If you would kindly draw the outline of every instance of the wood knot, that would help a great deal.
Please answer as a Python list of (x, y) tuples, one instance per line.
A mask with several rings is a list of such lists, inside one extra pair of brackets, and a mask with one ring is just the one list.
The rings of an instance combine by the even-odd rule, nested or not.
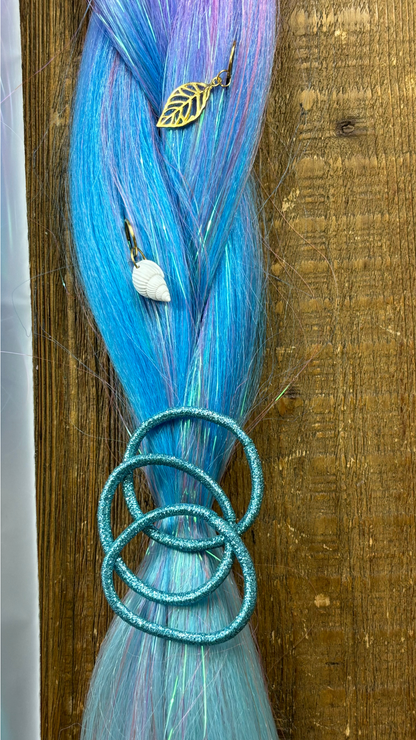
[(297, 414), (303, 405), (303, 401), (299, 389), (291, 386), (287, 390), (277, 401), (277, 409), (281, 417), (292, 417)]
[(349, 137), (358, 135), (360, 132), (357, 126), (357, 121), (351, 118), (349, 119), (345, 119), (337, 122), (336, 127), (336, 132), (337, 136), (344, 137)]

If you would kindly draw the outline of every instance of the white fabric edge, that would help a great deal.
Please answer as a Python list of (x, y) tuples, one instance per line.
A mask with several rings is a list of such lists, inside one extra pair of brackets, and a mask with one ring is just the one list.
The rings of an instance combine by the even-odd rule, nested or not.
[(19, 1), (15, 0), (1, 0), (1, 238), (1, 487), (1, 684), (2, 740), (40, 740), (40, 654), (35, 473), (32, 347), (29, 260), (25, 178), (22, 79)]

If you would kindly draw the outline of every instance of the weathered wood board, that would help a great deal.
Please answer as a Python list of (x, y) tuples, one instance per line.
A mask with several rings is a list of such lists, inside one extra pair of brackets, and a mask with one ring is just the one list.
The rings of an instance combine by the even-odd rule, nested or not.
[[(415, 312), (416, 278), (414, 198), (416, 191), (415, 122), (415, 4), (404, 0), (352, 4), (285, 0), (281, 9), (281, 30), (273, 87), (257, 171), (266, 202), (264, 210), (271, 243), (269, 370), (274, 370), (269, 400), (292, 383), (252, 432), (264, 462), (267, 489), (264, 509), (249, 541), (261, 588), (255, 624), (281, 738), (305, 739), (409, 740), (416, 738), (415, 667), (415, 375)], [(95, 516), (99, 492), (110, 470), (121, 459), (127, 437), (119, 411), (124, 409), (102, 344), (78, 299), (70, 265), (63, 197), (71, 99), (85, 25), (85, 5), (78, 0), (21, 0), (29, 228), (34, 319), (34, 353), (42, 658), (42, 740), (78, 739), (84, 698), (96, 655), (112, 615), (101, 593), (99, 570), (101, 559)], [(241, 455), (237, 455), (224, 483), (230, 491), (247, 478)], [(120, 507), (115, 524), (120, 527), (127, 517)]]

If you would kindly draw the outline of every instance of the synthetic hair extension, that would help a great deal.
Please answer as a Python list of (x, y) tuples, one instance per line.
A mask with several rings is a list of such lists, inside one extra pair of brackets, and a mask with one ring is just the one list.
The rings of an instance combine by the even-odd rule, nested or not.
[[(82, 285), (138, 426), (163, 411), (185, 407), (209, 410), (212, 418), (171, 419), (149, 432), (140, 444), (140, 454), (170, 455), (206, 472), (214, 482), (221, 480), (235, 440), (228, 429), (213, 422), (215, 413), (228, 416), (241, 426), (250, 412), (258, 389), (264, 339), (264, 273), (256, 194), (250, 174), (260, 138), (273, 61), (276, 13), (273, 0), (95, 0), (83, 53), (73, 119), (70, 164), (70, 196), (75, 255)], [(248, 625), (229, 640), (216, 644), (191, 644), (148, 634), (116, 616), (103, 643), (93, 675), (83, 721), (82, 740), (276, 740), (277, 735), (256, 648)], [(133, 613), (168, 630), (208, 634), (226, 629), (241, 609), (241, 598), (231, 573), (215, 591), (185, 606), (156, 603), (130, 590), (123, 604)], [(156, 523), (159, 532), (196, 541), (216, 535), (211, 520), (189, 515), (186, 506), (212, 508), (214, 490), (183, 470), (156, 464), (143, 467), (156, 507), (183, 506), (185, 513)], [(181, 595), (199, 588), (214, 576), (226, 551), (219, 547), (199, 552), (172, 549), (152, 539), (137, 575), (150, 588)], [(185, 128), (159, 129), (156, 124), (172, 91), (189, 81), (208, 82), (227, 66), (234, 40), (235, 54), (230, 87), (215, 89), (199, 119)], [(163, 303), (138, 295), (131, 280), (132, 266), (124, 219), (130, 223), (140, 251), (162, 268), (172, 301)]]

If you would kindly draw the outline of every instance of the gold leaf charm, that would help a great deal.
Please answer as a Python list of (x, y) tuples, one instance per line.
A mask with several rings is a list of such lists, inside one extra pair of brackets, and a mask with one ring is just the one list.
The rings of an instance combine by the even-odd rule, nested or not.
[(212, 83), (209, 84), (197, 82), (191, 82), (182, 85), (174, 90), (169, 97), (160, 117), (157, 123), (157, 127), (173, 128), (177, 128), (185, 126), (198, 118), (204, 109), (214, 86)]
[[(230, 84), (236, 44), (234, 40), (232, 47), (229, 61), (228, 68), (220, 71), (216, 77), (209, 83), (197, 82), (185, 83), (174, 90), (169, 97), (157, 122), (157, 127), (162, 128), (177, 128), (185, 126), (199, 118), (205, 108), (213, 88), (219, 86), (225, 88)], [(225, 74), (225, 82), (221, 76)]]

